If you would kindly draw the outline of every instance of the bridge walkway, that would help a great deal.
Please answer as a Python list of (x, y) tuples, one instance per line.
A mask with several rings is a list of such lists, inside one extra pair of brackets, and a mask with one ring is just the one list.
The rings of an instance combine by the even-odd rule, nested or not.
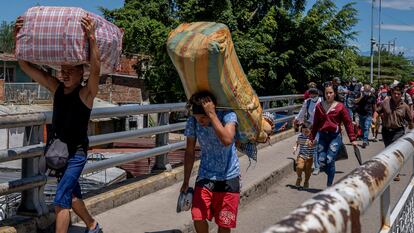
[[(239, 211), (238, 226), (233, 232), (246, 233), (261, 232), (275, 223), (317, 192), (326, 188), (326, 175), (322, 173), (316, 176), (312, 176), (310, 182), (310, 188), (306, 190), (299, 190), (294, 187), (296, 176), (293, 170), (293, 162), (292, 148), (297, 136), (293, 136), (260, 150), (257, 163), (252, 163), (248, 170), (249, 162), (246, 156), (240, 157), (242, 176), (242, 192), (241, 207)], [(194, 232), (193, 230), (190, 212), (175, 213), (176, 203), (181, 182), (177, 182), (173, 185), (128, 203), (95, 216), (98, 221), (103, 228), (105, 233), (124, 233), (139, 232), (156, 233), (179, 232)], [(380, 219), (379, 205), (378, 200), (362, 218), (363, 232), (377, 232)], [(337, 172), (335, 179), (337, 181), (358, 166), (351, 145), (346, 145), (350, 159), (336, 162)], [(411, 173), (405, 167), (402, 171), (402, 180), (392, 185), (391, 191), (392, 203), (396, 202), (410, 178), (404, 175)], [(360, 149), (364, 161), (379, 153), (384, 147), (382, 141), (373, 142), (365, 149)], [(82, 223), (76, 223), (70, 229), (71, 233), (84, 232), (84, 227)], [(195, 177), (191, 177), (193, 184)], [(213, 227), (212, 232), (216, 232)]]

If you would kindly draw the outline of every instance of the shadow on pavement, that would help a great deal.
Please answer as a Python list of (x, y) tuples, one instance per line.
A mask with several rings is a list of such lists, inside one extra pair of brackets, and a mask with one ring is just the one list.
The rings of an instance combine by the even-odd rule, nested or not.
[(173, 230), (156, 231), (152, 232), (144, 232), (147, 233), (183, 233), (182, 231), (177, 229), (173, 229)]
[(298, 187), (294, 185), (288, 184), (285, 186), (290, 188), (293, 189), (300, 191), (303, 191), (311, 193), (317, 193), (324, 190), (321, 189), (307, 188), (306, 189), (302, 187)]
[[(70, 226), (70, 227), (68, 232), (71, 233), (84, 233), (86, 228), (82, 226), (77, 226), (74, 225)], [(100, 231), (103, 233), (104, 233), (104, 231)]]

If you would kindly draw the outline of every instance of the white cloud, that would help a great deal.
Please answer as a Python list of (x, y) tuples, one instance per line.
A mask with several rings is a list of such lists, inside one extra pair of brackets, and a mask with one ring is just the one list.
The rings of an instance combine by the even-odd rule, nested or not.
[[(410, 25), (394, 24), (381, 24), (381, 30), (385, 30), (402, 31), (406, 31), (410, 32), (414, 31), (414, 25)], [(380, 26), (376, 25), (374, 26), (377, 28)]]
[[(385, 8), (389, 8), (401, 10), (414, 10), (414, 0), (382, 0), (382, 7)], [(377, 5), (378, 7), (378, 1), (380, 0), (375, 0), (376, 7)], [(368, 2), (371, 2), (371, 0), (368, 0)]]
[[(407, 56), (413, 56), (414, 54), (414, 48), (407, 48), (403, 46), (396, 46), (395, 48), (395, 53), (399, 53), (402, 52)], [(390, 51), (393, 52), (394, 52), (394, 51)]]

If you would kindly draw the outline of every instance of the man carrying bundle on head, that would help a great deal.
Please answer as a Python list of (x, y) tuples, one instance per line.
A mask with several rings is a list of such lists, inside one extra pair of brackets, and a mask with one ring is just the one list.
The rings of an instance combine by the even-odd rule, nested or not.
[[(88, 141), (87, 130), (94, 99), (98, 91), (100, 68), (100, 57), (95, 35), (96, 25), (92, 19), (86, 16), (80, 22), (88, 39), (90, 49), (90, 75), (87, 81), (83, 80), (83, 76), (84, 72), (83, 65), (61, 65), (62, 82), (36, 67), (31, 63), (24, 60), (19, 60), (19, 65), (26, 74), (41, 85), (47, 88), (54, 96), (53, 106), (52, 135), (48, 135), (48, 140), (46, 154), (47, 159), (49, 148), (56, 147), (65, 148), (67, 156), (67, 161), (63, 164), (53, 164), (57, 166), (62, 165), (58, 174), (58, 183), (54, 201), (56, 217), (56, 233), (67, 233), (70, 221), (70, 208), (85, 222), (87, 233), (98, 233), (102, 231), (98, 223), (93, 218), (88, 211), (82, 199), (81, 189), (78, 181), (87, 160)], [(24, 22), (23, 18), (19, 17), (16, 23), (15, 29), (16, 35), (23, 26)]]
[(199, 92), (192, 95), (189, 101), (190, 107), (192, 114), (187, 121), (185, 132), (187, 139), (187, 145), (185, 153), (184, 166), (184, 180), (180, 191), (186, 193), (189, 186), (189, 181), (195, 158), (195, 149), (197, 139), (201, 148), (200, 163), (200, 167), (196, 181), (194, 194), (191, 211), (197, 233), (209, 233), (207, 220), (211, 221), (214, 217), (219, 233), (226, 233), (231, 231), (231, 229), (236, 227), (237, 214), (240, 195), (240, 167), (235, 145), (236, 137), (236, 130), (238, 123), (236, 114), (232, 111), (216, 111), (216, 99), (210, 92)]

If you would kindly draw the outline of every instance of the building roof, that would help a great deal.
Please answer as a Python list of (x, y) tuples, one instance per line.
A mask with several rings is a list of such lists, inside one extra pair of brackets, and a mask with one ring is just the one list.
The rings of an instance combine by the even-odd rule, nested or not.
[[(45, 112), (52, 111), (53, 106), (51, 105), (53, 104), (42, 104), (22, 105), (15, 105), (12, 104), (8, 105), (0, 105), (0, 115), (13, 114), (35, 113), (40, 112)], [(118, 106), (98, 98), (95, 98), (93, 108), (113, 107)]]
[(4, 53), (0, 53), (0, 61), (17, 61), (17, 60), (14, 54)]

